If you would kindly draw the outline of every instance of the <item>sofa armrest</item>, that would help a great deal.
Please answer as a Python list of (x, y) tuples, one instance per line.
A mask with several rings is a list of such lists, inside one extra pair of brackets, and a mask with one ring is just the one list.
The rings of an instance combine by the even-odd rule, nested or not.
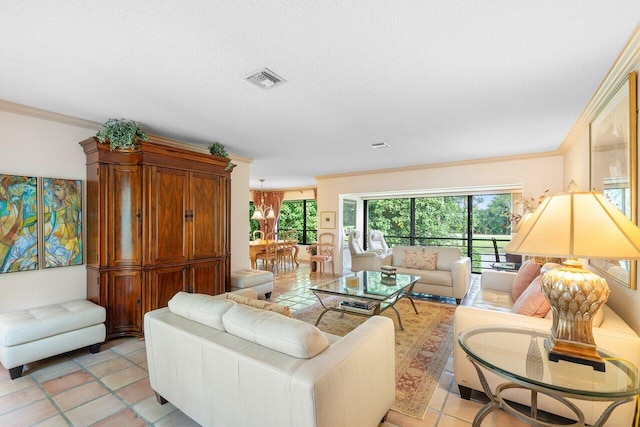
[[(395, 329), (393, 321), (387, 317), (373, 316), (325, 350), (305, 363), (295, 375), (293, 393), (292, 408), (308, 408), (310, 403), (302, 400), (309, 396), (314, 396), (316, 409), (317, 425), (329, 426), (346, 425), (377, 425), (391, 407), (395, 399)], [(299, 393), (294, 392), (298, 387)], [(292, 414), (295, 418), (296, 410)], [(303, 425), (295, 422), (294, 425)]]
[(451, 268), (453, 291), (453, 296), (457, 299), (462, 299), (466, 294), (470, 287), (471, 273), (471, 259), (468, 257), (462, 257), (452, 263)]
[(481, 285), (481, 289), (491, 289), (493, 290), (511, 293), (513, 283), (517, 273), (513, 272), (498, 271), (492, 270), (487, 270), (482, 272)]

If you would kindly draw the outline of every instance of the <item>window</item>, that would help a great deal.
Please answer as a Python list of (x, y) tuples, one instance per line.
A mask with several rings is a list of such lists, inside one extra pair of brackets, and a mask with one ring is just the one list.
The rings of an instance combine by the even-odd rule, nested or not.
[(317, 208), (315, 200), (292, 200), (283, 202), (280, 211), (278, 219), (278, 230), (296, 230), (298, 233), (298, 240), (299, 244), (307, 245), (316, 241), (317, 237), (317, 232), (316, 228), (317, 220)]
[(510, 211), (512, 194), (498, 194), (466, 195), (364, 200), (365, 231), (375, 229), (382, 230), (388, 245), (456, 246), (460, 248), (464, 254), (472, 258), (474, 272), (479, 272), (483, 268), (490, 268), (491, 263), (495, 262), (494, 238), (500, 251), (510, 239), (510, 229), (505, 213)]

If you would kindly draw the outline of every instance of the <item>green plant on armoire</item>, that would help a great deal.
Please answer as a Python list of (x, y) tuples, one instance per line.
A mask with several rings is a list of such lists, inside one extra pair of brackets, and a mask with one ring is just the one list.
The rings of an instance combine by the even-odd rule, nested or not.
[(99, 142), (110, 145), (111, 150), (118, 149), (132, 149), (136, 147), (140, 141), (144, 141), (148, 140), (147, 134), (141, 130), (139, 124), (134, 121), (126, 119), (117, 119), (109, 118), (103, 125), (103, 129), (97, 132), (96, 137)]

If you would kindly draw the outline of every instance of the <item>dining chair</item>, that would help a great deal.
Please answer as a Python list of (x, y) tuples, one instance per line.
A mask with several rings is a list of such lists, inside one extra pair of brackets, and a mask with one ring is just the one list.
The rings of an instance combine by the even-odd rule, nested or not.
[(297, 230), (284, 230), (286, 231), (280, 232), (281, 240), (278, 250), (278, 255), (280, 264), (284, 267), (289, 263), (292, 268), (294, 264), (294, 251), (297, 244)]
[(334, 242), (335, 235), (331, 233), (321, 233), (318, 237), (318, 241), (316, 247), (316, 254), (310, 256), (310, 263), (316, 263), (316, 269), (323, 277), (325, 273), (325, 263), (331, 263), (331, 269), (332, 275), (335, 275), (333, 258)]
[(252, 234), (252, 239), (253, 241), (260, 240), (264, 240), (265, 235), (263, 230), (254, 230)]
[(261, 252), (256, 255), (256, 260), (262, 260), (266, 270), (272, 270), (277, 273), (278, 265), (278, 243), (274, 234), (269, 232), (266, 236), (265, 244), (265, 248), (264, 252)]

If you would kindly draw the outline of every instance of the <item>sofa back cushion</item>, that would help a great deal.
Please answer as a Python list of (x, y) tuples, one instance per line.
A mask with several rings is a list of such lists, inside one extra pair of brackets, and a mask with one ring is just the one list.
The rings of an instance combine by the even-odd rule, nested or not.
[(460, 259), (462, 255), (461, 249), (454, 247), (445, 247), (431, 246), (427, 246), (423, 248), (425, 252), (437, 252), (438, 254), (437, 260), (436, 269), (442, 271), (452, 271), (452, 263)]
[(514, 301), (517, 301), (518, 299), (531, 283), (540, 273), (541, 267), (539, 263), (532, 259), (530, 259), (523, 263), (517, 273), (512, 285), (512, 297)]
[(169, 310), (173, 313), (194, 321), (219, 330), (226, 331), (221, 316), (236, 304), (233, 302), (207, 295), (194, 293), (179, 292), (168, 302)]
[(243, 305), (236, 304), (223, 315), (222, 319), (227, 332), (231, 334), (263, 346), (289, 355), (294, 357), (307, 359), (315, 356), (329, 347), (330, 343), (320, 330), (314, 326), (299, 320), (283, 316), (279, 314)]

